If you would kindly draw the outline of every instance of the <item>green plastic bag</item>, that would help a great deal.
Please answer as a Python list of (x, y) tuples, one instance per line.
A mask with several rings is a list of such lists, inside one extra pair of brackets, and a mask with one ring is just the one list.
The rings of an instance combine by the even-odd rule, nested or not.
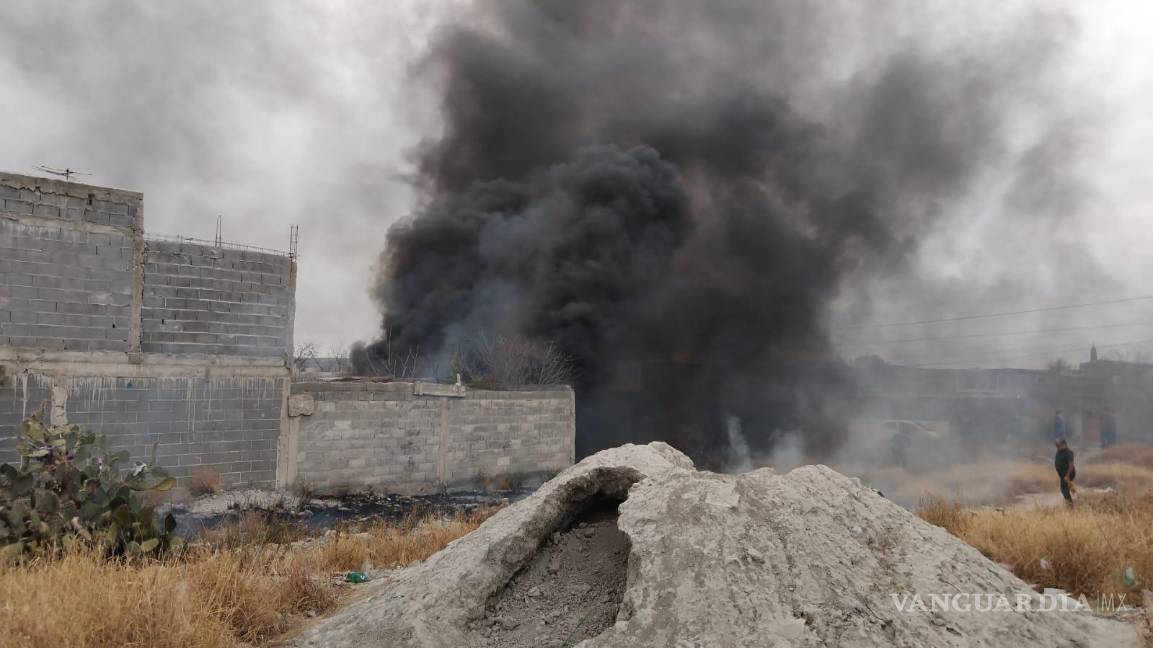
[(345, 581), (351, 583), (357, 584), (366, 582), (370, 579), (363, 572), (351, 571), (345, 574)]
[(1128, 588), (1136, 587), (1139, 582), (1135, 571), (1132, 566), (1127, 566), (1122, 573), (1122, 581), (1124, 586)]

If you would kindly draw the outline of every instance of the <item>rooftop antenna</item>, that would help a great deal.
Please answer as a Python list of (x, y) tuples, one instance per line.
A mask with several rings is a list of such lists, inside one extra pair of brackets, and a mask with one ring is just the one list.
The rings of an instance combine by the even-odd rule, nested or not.
[(216, 225), (215, 242), (215, 246), (218, 248), (222, 247), (222, 215), (218, 215)]
[(291, 258), (296, 258), (297, 256), (299, 233), (299, 225), (292, 225), (290, 229), (290, 237), (289, 254)]
[(91, 173), (81, 172), (68, 168), (60, 169), (40, 164), (35, 167), (39, 170), (50, 174), (64, 177), (66, 180), (70, 180), (74, 176), (88, 176), (92, 175)]

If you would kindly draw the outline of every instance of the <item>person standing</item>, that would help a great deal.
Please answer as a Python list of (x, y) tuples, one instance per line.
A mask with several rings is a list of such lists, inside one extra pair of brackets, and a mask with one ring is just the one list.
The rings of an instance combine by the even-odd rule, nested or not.
[(1083, 443), (1087, 444), (1099, 441), (1100, 439), (1101, 424), (1103, 416), (1091, 409), (1087, 409), (1082, 415), (1082, 421), (1080, 438)]
[(1066, 421), (1060, 409), (1056, 410), (1052, 426), (1052, 432), (1054, 440), (1065, 439), (1068, 431)]
[(1117, 443), (1117, 424), (1116, 415), (1112, 407), (1106, 407), (1102, 417), (1100, 435), (1101, 448), (1107, 448)]
[(1055, 468), (1059, 476), (1061, 493), (1067, 504), (1071, 506), (1073, 502), (1072, 496), (1076, 491), (1074, 483), (1076, 472), (1074, 461), (1074, 454), (1063, 437), (1056, 440)]
[(912, 437), (907, 427), (908, 423), (898, 422), (898, 432), (891, 439), (891, 450), (894, 465), (900, 467), (907, 467), (908, 459), (908, 451), (912, 443)]

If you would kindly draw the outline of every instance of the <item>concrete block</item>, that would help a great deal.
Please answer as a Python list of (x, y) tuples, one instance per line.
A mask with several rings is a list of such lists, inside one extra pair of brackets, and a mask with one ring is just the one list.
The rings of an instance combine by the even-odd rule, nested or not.
[(31, 216), (33, 213), (33, 203), (29, 201), (9, 199), (5, 199), (3, 205), (4, 211), (10, 213), (18, 215), (24, 215)]
[(309, 394), (294, 394), (289, 397), (287, 406), (288, 408), (288, 416), (293, 417), (306, 416), (310, 416), (314, 414), (316, 405), (313, 397)]
[(42, 204), (35, 204), (33, 208), (33, 215), (38, 217), (51, 218), (59, 218), (61, 214), (59, 206), (40, 203)]

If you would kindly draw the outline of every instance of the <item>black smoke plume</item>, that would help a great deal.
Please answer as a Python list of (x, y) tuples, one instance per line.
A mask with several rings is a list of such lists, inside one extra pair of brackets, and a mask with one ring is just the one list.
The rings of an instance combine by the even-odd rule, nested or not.
[(918, 3), (810, 3), (789, 1), (510, 0), (481, 4), (442, 31), (421, 71), (443, 91), (444, 132), (419, 152), (420, 184), (427, 198), (414, 217), (390, 230), (376, 289), (390, 341), (356, 349), (353, 361), (366, 372), (381, 355), (416, 349), (435, 359), (479, 332), (552, 342), (573, 359), (577, 372), (579, 454), (628, 441), (666, 439), (701, 459), (720, 457), (727, 417), (738, 416), (753, 448), (766, 450), (785, 432), (800, 431), (810, 452), (834, 447), (855, 388), (829, 346), (825, 309), (849, 279), (898, 273), (947, 205), (973, 191), (982, 165), (1005, 155), (1012, 106), (1033, 92), (1033, 82), (1057, 50), (1052, 16), (1024, 13), (978, 45), (943, 46), (920, 36), (917, 26), (935, 18)]

